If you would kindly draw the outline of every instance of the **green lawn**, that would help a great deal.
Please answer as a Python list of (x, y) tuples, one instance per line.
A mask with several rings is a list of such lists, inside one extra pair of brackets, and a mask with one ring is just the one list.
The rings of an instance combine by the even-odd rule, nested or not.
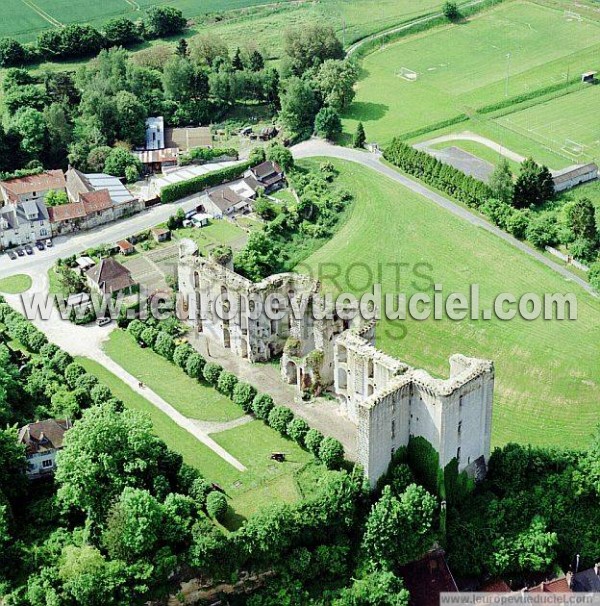
[(189, 377), (180, 369), (151, 350), (140, 348), (129, 334), (121, 330), (114, 330), (105, 345), (105, 351), (110, 357), (127, 371), (145, 384), (180, 412), (189, 418), (207, 421), (230, 421), (243, 415), (242, 410), (228, 398), (218, 393), (215, 389), (208, 387)]
[(142, 396), (133, 390), (121, 380), (97, 362), (81, 357), (76, 360), (89, 372), (97, 377), (110, 388), (115, 396), (123, 401), (127, 407), (145, 413), (150, 417), (155, 432), (170, 448), (180, 453), (184, 457), (185, 462), (197, 468), (210, 480), (225, 485), (230, 485), (237, 481), (241, 473), (178, 425)]
[(7, 294), (20, 294), (30, 289), (32, 284), (32, 280), (30, 276), (25, 274), (17, 274), (1, 279), (0, 280), (0, 292)]
[(224, 219), (220, 220), (211, 220), (207, 226), (201, 228), (191, 227), (178, 229), (173, 234), (173, 239), (176, 240), (187, 238), (194, 240), (198, 246), (200, 251), (205, 254), (212, 248), (219, 245), (228, 245), (235, 249), (239, 249), (243, 247), (247, 239), (248, 235), (244, 230), (228, 220)]
[[(464, 221), (393, 182), (362, 167), (337, 161), (340, 177), (356, 199), (350, 218), (332, 239), (305, 262), (330, 288), (336, 288), (326, 274), (335, 273), (332, 264), (339, 264), (338, 287), (361, 293), (370, 288), (380, 270), (383, 292), (412, 294), (431, 287), (431, 281), (418, 276), (424, 274), (443, 286), (443, 293), (458, 292), (468, 294), (471, 283), (479, 284), (482, 306), (488, 306), (496, 295), (506, 292), (519, 296), (524, 293), (574, 292), (578, 302), (578, 320), (569, 322), (536, 320), (488, 321), (429, 321), (381, 322), (377, 334), (378, 346), (387, 352), (439, 376), (448, 376), (448, 356), (456, 352), (495, 360), (496, 384), (493, 435), (494, 445), (516, 440), (522, 443), (574, 446), (584, 445), (598, 421), (598, 402), (600, 398), (600, 361), (597, 354), (600, 337), (600, 302), (552, 271), (491, 234)], [(397, 271), (387, 263), (402, 263)], [(367, 265), (352, 267), (357, 261)]]
[[(503, 100), (507, 94), (513, 96), (565, 81), (567, 74), (573, 75), (585, 70), (600, 67), (599, 22), (570, 20), (561, 11), (522, 1), (504, 3), (472, 18), (466, 24), (445, 26), (406, 38), (388, 45), (364, 58), (356, 98), (343, 120), (346, 133), (353, 133), (359, 120), (364, 123), (368, 140), (386, 144), (394, 135), (408, 132), (465, 113), (471, 115), (475, 109)], [(417, 81), (409, 81), (398, 76), (401, 66), (417, 71)]]

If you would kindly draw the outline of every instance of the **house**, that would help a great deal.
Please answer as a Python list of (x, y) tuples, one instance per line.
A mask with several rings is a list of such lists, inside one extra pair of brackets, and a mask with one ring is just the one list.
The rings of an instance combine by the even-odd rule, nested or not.
[(422, 559), (400, 567), (399, 574), (404, 580), (406, 587), (410, 593), (409, 606), (440, 606), (440, 593), (451, 593), (458, 592), (458, 588), (452, 574), (449, 569), (446, 561), (444, 551), (440, 549), (435, 549), (426, 554)]
[(0, 247), (6, 248), (28, 244), (51, 237), (52, 230), (48, 212), (42, 198), (38, 198), (22, 202), (10, 203), (0, 209)]
[(89, 194), (95, 193), (108, 198), (112, 202), (114, 219), (119, 219), (126, 216), (129, 216), (143, 209), (143, 203), (124, 186), (119, 179), (111, 175), (100, 173), (91, 173), (85, 174), (71, 167), (66, 172), (67, 193), (72, 202), (80, 202), (83, 195), (89, 198)]
[(87, 282), (91, 289), (103, 295), (110, 295), (122, 292), (126, 294), (132, 293), (133, 288), (136, 284), (131, 275), (130, 271), (111, 257), (103, 259), (96, 265), (86, 272)]
[(117, 241), (116, 245), (119, 251), (122, 255), (127, 256), (135, 252), (135, 248), (133, 244), (127, 240), (122, 240), (118, 242)]
[(197, 147), (212, 147), (213, 141), (210, 127), (171, 128), (165, 128), (165, 147), (170, 148), (176, 148), (180, 151), (186, 152)]
[(239, 213), (250, 212), (250, 200), (238, 194), (230, 186), (224, 186), (209, 191), (204, 198), (204, 210), (209, 214), (215, 218), (221, 218)]
[(54, 234), (60, 234), (69, 233), (81, 230), (91, 229), (109, 222), (115, 219), (113, 204), (107, 191), (98, 191), (79, 195), (79, 202), (73, 202), (48, 208), (49, 219)]
[(151, 229), (151, 233), (154, 240), (158, 243), (166, 241), (170, 239), (171, 235), (171, 231), (168, 229), (156, 227)]
[(266, 161), (256, 166), (251, 168), (245, 173), (244, 178), (245, 182), (256, 192), (259, 187), (264, 189), (267, 194), (282, 188), (286, 183), (284, 174), (281, 168), (277, 163), (270, 161)]
[(255, 190), (247, 183), (245, 179), (242, 179), (237, 181), (229, 183), (229, 187), (235, 192), (241, 196), (250, 199), (255, 199), (257, 194)]
[(43, 477), (53, 473), (56, 466), (56, 453), (63, 447), (64, 435), (72, 426), (70, 420), (50, 420), (40, 421), (23, 426), (20, 430), (18, 436), (18, 442), (25, 445), (27, 464), (26, 475), (32, 479)]
[(559, 171), (553, 173), (553, 179), (555, 192), (557, 193), (571, 189), (576, 186), (598, 178), (598, 166), (593, 162), (588, 164), (571, 166)]
[(36, 174), (12, 179), (0, 182), (0, 191), (5, 204), (12, 203), (22, 203), (32, 201), (44, 201), (46, 194), (50, 191), (66, 191), (66, 182), (62, 170), (50, 170)]

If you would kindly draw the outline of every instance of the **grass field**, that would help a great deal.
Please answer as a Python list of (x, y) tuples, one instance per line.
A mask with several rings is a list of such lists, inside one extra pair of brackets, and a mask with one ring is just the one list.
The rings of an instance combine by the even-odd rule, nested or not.
[(236, 419), (243, 414), (238, 406), (225, 396), (189, 377), (180, 369), (151, 350), (140, 348), (129, 334), (121, 330), (114, 330), (105, 345), (106, 354), (127, 371), (145, 384), (185, 416), (197, 420), (221, 422)]
[[(372, 53), (364, 58), (355, 101), (345, 116), (344, 125), (346, 132), (354, 132), (358, 120), (364, 123), (368, 140), (385, 144), (395, 135), (412, 131), (466, 113), (470, 116), (475, 109), (521, 94), (566, 80), (568, 73), (572, 76), (585, 70), (600, 67), (600, 24), (594, 21), (566, 19), (563, 12), (528, 2), (508, 2), (474, 17), (464, 24), (445, 26), (400, 40)], [(417, 71), (417, 81), (409, 81), (397, 75), (402, 66)]]
[(29, 290), (32, 284), (32, 280), (31, 277), (25, 274), (16, 274), (6, 278), (0, 279), (0, 292), (7, 294), (19, 294)]
[[(351, 291), (362, 282), (360, 294), (369, 289), (381, 267), (383, 292), (412, 294), (432, 287), (430, 282), (418, 276), (417, 271), (443, 286), (444, 293), (458, 292), (468, 294), (470, 285), (479, 283), (482, 306), (489, 305), (496, 295), (506, 292), (519, 296), (524, 293), (574, 292), (578, 302), (578, 320), (569, 322), (517, 319), (510, 321), (434, 321), (381, 322), (378, 331), (378, 344), (383, 350), (438, 376), (448, 376), (448, 356), (456, 352), (495, 360), (496, 374), (493, 442), (498, 445), (510, 441), (549, 445), (578, 446), (586, 444), (594, 427), (599, 421), (597, 404), (600, 398), (600, 362), (597, 355), (600, 338), (600, 302), (549, 269), (492, 235), (456, 217), (395, 183), (353, 164), (337, 161), (341, 179), (356, 199), (350, 218), (334, 237), (306, 261), (317, 277), (320, 263), (338, 263), (341, 270), (340, 287)], [(405, 263), (397, 271), (386, 263)], [(367, 268), (350, 265), (358, 262), (366, 264)], [(326, 273), (333, 273), (330, 264)]]
[(523, 137), (532, 139), (552, 149), (556, 149), (572, 157), (574, 164), (600, 160), (600, 86), (588, 86), (582, 90), (500, 117), (496, 121), (501, 127)]

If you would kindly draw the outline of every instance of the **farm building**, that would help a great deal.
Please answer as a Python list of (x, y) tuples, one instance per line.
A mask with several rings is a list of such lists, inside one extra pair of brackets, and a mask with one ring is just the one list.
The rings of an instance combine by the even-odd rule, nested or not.
[(553, 173), (554, 188), (557, 193), (568, 190), (578, 185), (594, 180), (598, 178), (598, 166), (594, 163), (588, 163), (590, 164), (571, 166), (560, 171)]

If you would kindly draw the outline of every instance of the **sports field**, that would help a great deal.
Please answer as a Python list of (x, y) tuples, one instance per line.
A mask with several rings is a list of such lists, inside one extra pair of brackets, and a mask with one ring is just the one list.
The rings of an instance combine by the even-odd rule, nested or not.
[[(362, 74), (355, 101), (345, 117), (344, 125), (347, 132), (353, 132), (359, 119), (364, 123), (368, 140), (385, 144), (395, 135), (409, 132), (465, 113), (470, 115), (477, 109), (504, 99), (562, 82), (583, 71), (600, 66), (600, 23), (569, 17), (564, 12), (527, 2), (515, 1), (505, 3), (474, 17), (464, 24), (446, 26), (412, 36), (391, 44), (365, 57), (362, 63)], [(416, 72), (416, 80), (407, 79), (400, 74), (403, 67)]]
[[(418, 276), (423, 274), (442, 286), (444, 293), (459, 292), (468, 295), (470, 284), (479, 284), (482, 308), (500, 293), (512, 293), (517, 297), (525, 293), (574, 292), (578, 303), (578, 319), (570, 322), (516, 319), (509, 321), (492, 320), (462, 321), (439, 320), (395, 322), (381, 321), (377, 334), (378, 347), (414, 365), (426, 369), (438, 376), (448, 376), (448, 357), (456, 352), (495, 360), (496, 374), (493, 442), (497, 445), (512, 441), (542, 445), (584, 446), (598, 421), (598, 403), (600, 399), (600, 360), (597, 355), (600, 338), (600, 301), (498, 238), (443, 210), (433, 203), (358, 165), (335, 161), (344, 184), (356, 197), (350, 218), (333, 238), (306, 261), (317, 276), (319, 264), (324, 264), (327, 275), (334, 275), (333, 264), (338, 264), (342, 274), (337, 279), (342, 289), (362, 293), (369, 290), (374, 282), (381, 281), (383, 293), (431, 292), (431, 280)], [(376, 278), (381, 267), (381, 280)], [(324, 282), (332, 287), (331, 279)]]
[(600, 160), (600, 86), (589, 86), (584, 89), (499, 118), (496, 121), (500, 126), (520, 136), (531, 139), (550, 148), (555, 149), (572, 158), (574, 163), (582, 163)]

